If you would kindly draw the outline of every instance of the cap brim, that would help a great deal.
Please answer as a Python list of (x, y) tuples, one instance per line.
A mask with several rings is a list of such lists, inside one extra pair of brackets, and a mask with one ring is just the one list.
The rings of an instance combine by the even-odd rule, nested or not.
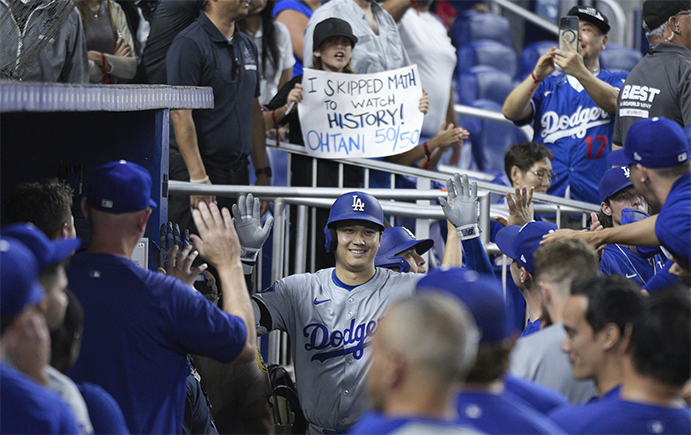
[(617, 150), (610, 153), (607, 158), (607, 164), (615, 166), (626, 166), (635, 162), (631, 160), (625, 153), (624, 148)]
[(53, 254), (51, 260), (51, 264), (59, 262), (73, 255), (81, 246), (81, 239), (77, 238), (73, 239), (61, 239), (53, 242)]
[(515, 242), (517, 236), (520, 231), (521, 227), (517, 225), (512, 225), (504, 228), (499, 231), (496, 235), (495, 241), (497, 245), (502, 252), (509, 257), (513, 259), (517, 259), (517, 253), (514, 248)]
[(422, 240), (416, 241), (419, 242), (415, 245), (416, 249), (416, 252), (420, 255), (424, 254), (432, 248), (435, 242), (431, 239), (424, 239)]

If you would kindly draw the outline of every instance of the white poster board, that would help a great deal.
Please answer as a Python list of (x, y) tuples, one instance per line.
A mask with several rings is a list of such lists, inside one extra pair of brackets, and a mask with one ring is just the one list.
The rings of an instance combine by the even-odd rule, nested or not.
[(297, 106), (306, 150), (312, 156), (329, 159), (356, 157), (384, 157), (408, 151), (418, 145), (424, 115), (419, 110), (419, 102), (422, 92), (417, 65), (396, 70), (372, 74), (350, 74), (326, 72), (305, 68), (303, 78), (303, 101)]

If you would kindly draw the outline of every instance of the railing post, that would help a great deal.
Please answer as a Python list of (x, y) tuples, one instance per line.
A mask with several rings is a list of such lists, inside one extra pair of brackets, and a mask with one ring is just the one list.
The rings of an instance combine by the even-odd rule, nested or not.
[(295, 234), (295, 248), (294, 261), (295, 273), (304, 273), (306, 265), (307, 228), (307, 206), (299, 205), (297, 211), (297, 228), (294, 228)]
[[(272, 255), (272, 267), (271, 274), (272, 284), (283, 277), (283, 253), (285, 249), (284, 242), (285, 241), (284, 234), (285, 223), (284, 208), (284, 202), (280, 199), (275, 201), (274, 206), (273, 248)], [(267, 359), (270, 364), (286, 364), (287, 348), (285, 345), (285, 340), (280, 331), (274, 331), (269, 334), (269, 353)]]
[(480, 200), (480, 218), (479, 220), (481, 232), (481, 240), (483, 245), (487, 245), (490, 241), (490, 194), (488, 191)]

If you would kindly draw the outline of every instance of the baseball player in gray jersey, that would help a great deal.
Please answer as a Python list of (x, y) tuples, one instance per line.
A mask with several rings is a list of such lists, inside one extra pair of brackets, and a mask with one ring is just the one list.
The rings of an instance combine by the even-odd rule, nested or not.
[[(309, 423), (308, 433), (326, 433), (343, 432), (353, 425), (369, 407), (365, 383), (365, 378), (370, 366), (371, 354), (368, 347), (384, 313), (393, 303), (411, 296), (417, 282), (423, 275), (411, 273), (401, 273), (375, 267), (375, 258), (384, 228), (383, 211), (377, 199), (365, 192), (350, 192), (339, 197), (332, 206), (325, 230), (327, 252), (334, 252), (336, 267), (284, 278), (253, 298), (259, 334), (278, 329), (289, 333), (296, 374), (298, 396), (305, 416)], [(452, 184), (448, 203), (444, 213), (458, 211), (462, 195), (457, 196)]]

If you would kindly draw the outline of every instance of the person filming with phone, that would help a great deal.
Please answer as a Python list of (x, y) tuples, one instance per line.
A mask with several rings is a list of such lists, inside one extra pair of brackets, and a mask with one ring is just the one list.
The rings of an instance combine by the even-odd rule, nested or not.
[[(607, 168), (606, 158), (610, 151), (619, 89), (628, 75), (623, 72), (612, 72), (600, 69), (599, 56), (606, 46), (610, 28), (607, 17), (594, 7), (574, 6), (567, 16), (561, 18), (559, 48), (554, 47), (539, 58), (532, 73), (510, 93), (503, 105), (503, 115), (519, 126), (532, 123), (534, 130), (534, 141), (543, 143), (554, 153), (553, 168), (558, 177), (551, 185), (548, 194), (563, 196), (582, 201), (599, 204), (598, 184)], [(555, 69), (563, 73), (554, 76)]]

